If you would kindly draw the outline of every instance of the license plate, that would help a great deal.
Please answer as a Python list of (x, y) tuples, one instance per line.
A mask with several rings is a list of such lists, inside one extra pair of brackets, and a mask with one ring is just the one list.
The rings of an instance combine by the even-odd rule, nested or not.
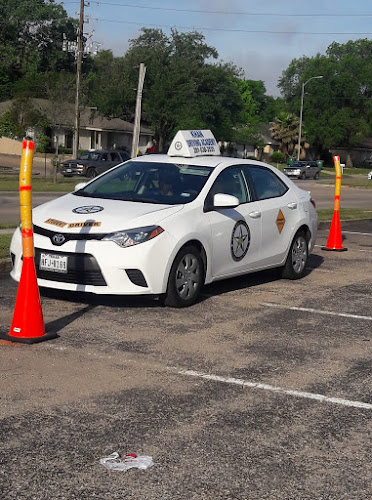
[(41, 253), (40, 257), (39, 268), (41, 270), (55, 272), (64, 273), (68, 273), (68, 257), (60, 255), (53, 254)]
[(72, 169), (71, 168), (67, 168), (66, 171), (67, 172), (72, 172)]

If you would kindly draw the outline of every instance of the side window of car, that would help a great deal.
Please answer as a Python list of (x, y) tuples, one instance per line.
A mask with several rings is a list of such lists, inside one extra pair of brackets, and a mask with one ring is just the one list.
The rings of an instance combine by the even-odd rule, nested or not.
[(266, 168), (261, 168), (253, 166), (248, 166), (246, 171), (253, 185), (253, 188), (257, 198), (257, 200), (261, 200), (278, 197), (283, 195), (288, 189), (284, 182), (283, 182), (270, 170)]
[(121, 162), (119, 154), (115, 152), (112, 152), (111, 155), (111, 160), (116, 162), (117, 161), (119, 162), (120, 160)]
[(215, 194), (220, 193), (228, 194), (234, 196), (238, 199), (240, 203), (245, 203), (251, 200), (250, 198), (244, 178), (240, 167), (230, 167), (221, 172), (215, 181), (209, 193), (208, 198), (212, 199)]
[(101, 161), (107, 161), (109, 160), (108, 155), (107, 153), (103, 153), (101, 157)]

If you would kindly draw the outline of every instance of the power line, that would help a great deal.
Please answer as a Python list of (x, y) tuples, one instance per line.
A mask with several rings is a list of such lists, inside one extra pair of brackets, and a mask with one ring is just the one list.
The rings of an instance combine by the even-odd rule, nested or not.
[(210, 31), (243, 33), (266, 34), (280, 34), (303, 35), (347, 35), (345, 36), (354, 35), (372, 35), (372, 32), (347, 32), (343, 31), (337, 32), (323, 32), (301, 31), (292, 31), (261, 30), (239, 29), (205, 27), (201, 27), (176, 25), (169, 25), (157, 23), (142, 23), (127, 21), (116, 19), (111, 19), (89, 18), (93, 21), (112, 23), (126, 24), (138, 26), (146, 26), (167, 28), (184, 29), (194, 31)]
[[(183, 9), (167, 7), (158, 7), (151, 5), (138, 5), (123, 3), (99, 1), (90, 1), (90, 4), (95, 4), (98, 6), (103, 5), (116, 6), (128, 8), (133, 8), (149, 10), (154, 10), (175, 12), (190, 13), (220, 14), (223, 15), (245, 15), (250, 16), (273, 17), (333, 17), (372, 17), (372, 13), (368, 14), (339, 14), (335, 13), (327, 14), (301, 14), (275, 13), (263, 12), (259, 13), (255, 12), (237, 11), (221, 11), (197, 9)], [(79, 3), (76, 1), (66, 1), (61, 4), (74, 4)]]

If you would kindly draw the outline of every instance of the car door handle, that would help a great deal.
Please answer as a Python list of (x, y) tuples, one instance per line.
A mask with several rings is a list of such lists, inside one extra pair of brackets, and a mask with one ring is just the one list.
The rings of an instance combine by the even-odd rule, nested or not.
[(292, 210), (296, 209), (297, 207), (297, 203), (295, 202), (291, 202), (293, 203), (290, 203), (286, 206)]
[(261, 212), (255, 211), (251, 212), (250, 211), (249, 215), (251, 218), (256, 219), (260, 218), (261, 216)]

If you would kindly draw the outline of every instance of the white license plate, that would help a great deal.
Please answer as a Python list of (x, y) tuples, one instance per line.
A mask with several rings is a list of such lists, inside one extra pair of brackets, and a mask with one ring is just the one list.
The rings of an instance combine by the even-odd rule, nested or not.
[(71, 168), (67, 168), (66, 171), (67, 172), (72, 172), (72, 169)]
[(57, 255), (53, 254), (41, 253), (40, 257), (39, 268), (41, 270), (56, 272), (63, 273), (68, 273), (68, 256)]

